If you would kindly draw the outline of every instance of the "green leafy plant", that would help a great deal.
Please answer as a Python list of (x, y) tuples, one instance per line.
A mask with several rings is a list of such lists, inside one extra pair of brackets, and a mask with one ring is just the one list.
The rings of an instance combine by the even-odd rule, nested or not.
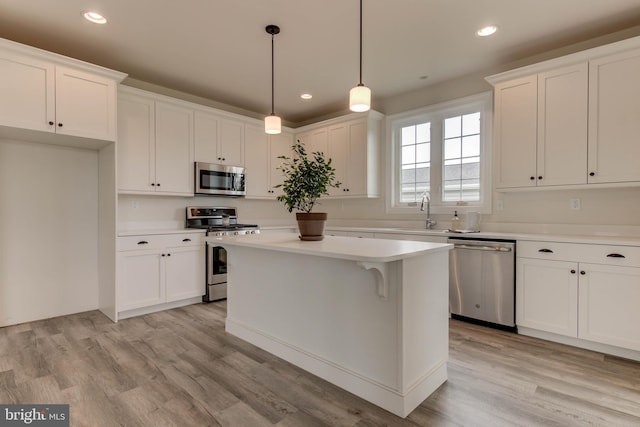
[(314, 152), (308, 155), (303, 144), (298, 140), (292, 147), (293, 154), (292, 158), (285, 156), (278, 156), (285, 161), (279, 167), (285, 178), (282, 184), (276, 185), (275, 188), (282, 188), (284, 194), (277, 197), (277, 200), (285, 204), (289, 212), (296, 210), (303, 212), (310, 213), (320, 197), (328, 194), (328, 187), (338, 188), (342, 184), (336, 180), (331, 158), (325, 160), (323, 152)]

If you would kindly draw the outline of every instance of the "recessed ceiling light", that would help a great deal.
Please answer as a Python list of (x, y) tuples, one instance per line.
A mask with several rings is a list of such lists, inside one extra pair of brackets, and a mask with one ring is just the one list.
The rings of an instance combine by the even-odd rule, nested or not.
[(301, 98), (305, 100), (313, 99), (312, 98), (313, 96), (311, 94), (307, 93), (304, 93), (300, 95)]
[(481, 37), (486, 37), (494, 34), (497, 30), (497, 26), (492, 25), (481, 28), (476, 33), (476, 34)]
[(86, 12), (83, 14), (84, 18), (91, 22), (98, 24), (105, 24), (107, 21), (105, 17), (97, 12), (89, 11), (90, 12)]

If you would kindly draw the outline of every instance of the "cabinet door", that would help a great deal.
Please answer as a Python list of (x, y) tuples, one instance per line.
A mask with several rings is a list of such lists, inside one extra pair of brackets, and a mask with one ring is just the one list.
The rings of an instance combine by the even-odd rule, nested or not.
[(112, 80), (92, 74), (64, 67), (56, 66), (56, 132), (67, 135), (114, 141), (116, 136), (116, 108), (115, 104), (116, 98), (116, 85)]
[(165, 264), (166, 301), (170, 302), (204, 295), (206, 286), (205, 275), (205, 249), (203, 244), (202, 246), (180, 247), (167, 248), (164, 260)]
[(155, 186), (150, 185), (155, 182), (155, 114), (154, 101), (148, 98), (121, 93), (118, 102), (118, 143), (117, 147), (118, 157), (118, 189), (122, 192), (155, 192)]
[(579, 297), (579, 338), (629, 349), (640, 351), (640, 268), (587, 264), (580, 263)]
[(245, 164), (246, 174), (245, 181), (247, 198), (274, 198), (274, 191), (269, 184), (270, 177), (269, 166), (269, 139), (263, 128), (250, 126), (246, 126), (245, 131), (245, 149), (246, 153)]
[(305, 147), (306, 151), (309, 155), (314, 152), (320, 152), (326, 155), (328, 154), (328, 145), (327, 128), (321, 128), (319, 129), (315, 129), (305, 133), (296, 136), (296, 139), (300, 141)]
[(194, 146), (195, 144), (194, 158), (196, 162), (219, 163), (218, 158), (218, 135), (219, 117), (213, 114), (197, 111), (194, 113)]
[(577, 263), (523, 258), (518, 258), (516, 264), (516, 325), (572, 337), (577, 337), (577, 320), (578, 284)]
[(588, 159), (589, 183), (621, 182), (640, 181), (640, 169), (637, 162), (640, 156), (640, 85), (640, 49), (590, 61), (589, 66), (589, 140)]
[(156, 101), (155, 106), (156, 139), (155, 150), (156, 178), (155, 185), (157, 193), (165, 193), (189, 195), (193, 195), (194, 174), (193, 155), (193, 136), (192, 132), (193, 120), (193, 111), (184, 107), (165, 102)]
[(54, 66), (50, 63), (18, 55), (4, 54), (0, 61), (0, 108), (0, 125), (43, 131), (53, 132), (55, 119), (55, 87)]
[(346, 194), (349, 196), (368, 196), (368, 152), (367, 127), (364, 121), (353, 123), (348, 124), (349, 135), (347, 173), (347, 179), (348, 185)]
[(242, 122), (226, 119), (220, 119), (219, 124), (218, 153), (217, 161), (220, 163), (235, 166), (244, 166), (244, 125)]
[(497, 167), (496, 172), (496, 188), (523, 187), (536, 186), (536, 161), (537, 101), (537, 74), (496, 85), (494, 95), (495, 122), (496, 158)]
[(332, 165), (336, 171), (336, 178), (341, 184), (339, 188), (330, 188), (329, 191), (330, 196), (347, 196), (349, 191), (349, 178), (348, 174), (350, 145), (349, 136), (349, 127), (348, 123), (344, 123), (332, 126), (328, 130), (328, 146), (329, 156), (332, 160)]
[(282, 194), (282, 190), (278, 188), (273, 188), (277, 185), (282, 183), (284, 179), (281, 170), (278, 169), (283, 160), (278, 157), (284, 156), (291, 157), (292, 153), (291, 148), (293, 144), (293, 135), (288, 133), (282, 132), (283, 133), (269, 136), (269, 147), (270, 151), (269, 156), (270, 161), (269, 166), (269, 172), (270, 176), (269, 181), (271, 190), (274, 195), (277, 196)]
[(117, 291), (118, 311), (122, 311), (154, 305), (165, 301), (165, 287), (161, 280), (162, 257), (158, 251), (136, 251), (120, 252), (118, 255), (118, 282)]
[(537, 146), (537, 186), (581, 184), (587, 184), (587, 119), (588, 71), (587, 62), (573, 66), (538, 74), (538, 123)]

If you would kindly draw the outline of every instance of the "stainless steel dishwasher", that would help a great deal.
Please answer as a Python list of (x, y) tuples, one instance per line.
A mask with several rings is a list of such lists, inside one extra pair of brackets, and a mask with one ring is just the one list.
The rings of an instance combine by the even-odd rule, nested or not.
[(450, 255), (449, 267), (450, 275), (450, 312), (454, 318), (473, 321), (508, 330), (516, 331), (515, 320), (515, 241), (503, 241), (459, 238), (451, 238), (447, 241), (455, 246)]

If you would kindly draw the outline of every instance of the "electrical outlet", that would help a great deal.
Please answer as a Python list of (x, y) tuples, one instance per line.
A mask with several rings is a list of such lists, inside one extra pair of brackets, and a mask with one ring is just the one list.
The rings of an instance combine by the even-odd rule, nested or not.
[(504, 208), (504, 204), (503, 200), (499, 199), (500, 200), (496, 200), (496, 208), (498, 211), (502, 211)]
[(138, 201), (136, 200), (132, 200), (131, 203), (132, 209), (138, 209)]
[(580, 198), (571, 198), (570, 201), (570, 208), (573, 210), (580, 210), (581, 208), (581, 202)]

